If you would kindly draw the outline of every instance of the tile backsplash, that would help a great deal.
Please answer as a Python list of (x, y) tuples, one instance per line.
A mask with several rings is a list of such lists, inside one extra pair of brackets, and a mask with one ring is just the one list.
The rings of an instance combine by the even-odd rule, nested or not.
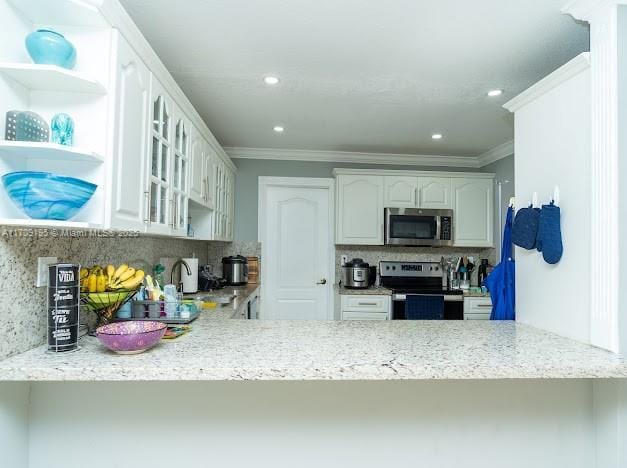
[(143, 261), (152, 266), (163, 256), (188, 257), (194, 252), (203, 263), (207, 261), (207, 242), (201, 241), (152, 237), (127, 238), (69, 237), (49, 238), (27, 237), (11, 237), (7, 231), (3, 231), (0, 237), (0, 281), (3, 293), (0, 298), (0, 359), (25, 351), (44, 342), (46, 326), (46, 309), (45, 288), (35, 288), (35, 284), (38, 256), (57, 256), (60, 262), (80, 263), (84, 265)]
[[(426, 262), (439, 262), (442, 256), (447, 257), (471, 256), (477, 259), (487, 258), (490, 264), (494, 266), (496, 259), (496, 250), (493, 248), (466, 248), (444, 247), (435, 248), (429, 247), (375, 246), (369, 246), (361, 245), (357, 246), (345, 245), (336, 245), (335, 266), (336, 283), (343, 279), (343, 271), (341, 265), (341, 256), (346, 255), (349, 260), (356, 258), (361, 258), (372, 266), (377, 266), (377, 275), (380, 261), (403, 261)], [(478, 267), (474, 269), (471, 281), (473, 286), (477, 284)], [(477, 264), (480, 260), (476, 260)]]

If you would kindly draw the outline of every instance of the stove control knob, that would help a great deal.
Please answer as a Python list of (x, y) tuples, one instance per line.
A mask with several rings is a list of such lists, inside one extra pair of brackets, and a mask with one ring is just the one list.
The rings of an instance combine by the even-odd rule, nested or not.
[(396, 267), (394, 266), (393, 265), (392, 270), (396, 270)]

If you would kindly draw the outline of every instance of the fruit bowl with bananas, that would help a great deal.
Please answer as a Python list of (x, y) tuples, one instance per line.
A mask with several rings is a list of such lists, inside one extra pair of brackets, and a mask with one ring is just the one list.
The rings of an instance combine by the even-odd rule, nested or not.
[(87, 268), (82, 268), (80, 272), (81, 284), (81, 301), (84, 306), (96, 314), (98, 322), (97, 326), (112, 322), (117, 312), (126, 302), (132, 298), (142, 284), (146, 273), (140, 269), (136, 269), (126, 264), (116, 267), (110, 264), (103, 268), (98, 265)]

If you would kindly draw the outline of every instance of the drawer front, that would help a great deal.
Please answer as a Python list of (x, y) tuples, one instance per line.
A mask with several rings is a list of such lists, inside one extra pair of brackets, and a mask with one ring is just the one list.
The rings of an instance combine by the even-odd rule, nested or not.
[(489, 320), (491, 314), (489, 313), (465, 313), (464, 316), (464, 320)]
[(342, 320), (388, 320), (389, 316), (387, 313), (373, 312), (348, 312), (344, 311), (342, 314)]
[(465, 303), (464, 312), (470, 314), (490, 314), (492, 310), (492, 304), (490, 298), (466, 298)]
[(390, 308), (390, 296), (359, 295), (352, 296), (348, 295), (344, 295), (342, 298), (342, 311), (363, 312), (383, 312), (387, 314)]

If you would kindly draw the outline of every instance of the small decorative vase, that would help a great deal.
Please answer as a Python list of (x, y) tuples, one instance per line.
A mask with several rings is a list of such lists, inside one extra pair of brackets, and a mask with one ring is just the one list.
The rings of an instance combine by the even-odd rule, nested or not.
[(73, 146), (74, 124), (72, 117), (64, 113), (58, 113), (51, 119), (51, 141), (60, 145)]
[(71, 70), (75, 66), (76, 60), (76, 49), (64, 36), (57, 32), (49, 29), (38, 29), (27, 36), (25, 40), (26, 47), (30, 56), (36, 64), (48, 64), (60, 66)]

